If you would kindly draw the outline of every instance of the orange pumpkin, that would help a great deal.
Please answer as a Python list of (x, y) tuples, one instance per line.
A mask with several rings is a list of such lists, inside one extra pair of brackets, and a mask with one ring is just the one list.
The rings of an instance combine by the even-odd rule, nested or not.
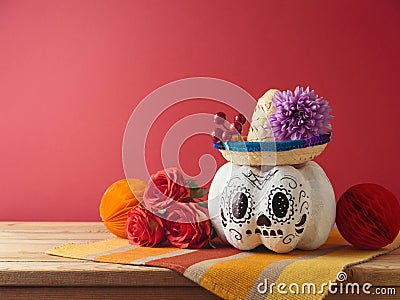
[(100, 215), (107, 229), (112, 233), (123, 238), (127, 238), (125, 231), (125, 225), (129, 211), (137, 206), (142, 199), (144, 190), (148, 183), (138, 179), (131, 178), (129, 179), (122, 179), (112, 184), (105, 192), (102, 198), (100, 206)]

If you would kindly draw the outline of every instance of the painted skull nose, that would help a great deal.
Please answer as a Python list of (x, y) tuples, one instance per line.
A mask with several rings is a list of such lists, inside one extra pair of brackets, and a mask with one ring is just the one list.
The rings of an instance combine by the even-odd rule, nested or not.
[(271, 222), (269, 218), (263, 214), (259, 216), (256, 223), (259, 226), (267, 226), (267, 227), (271, 226)]

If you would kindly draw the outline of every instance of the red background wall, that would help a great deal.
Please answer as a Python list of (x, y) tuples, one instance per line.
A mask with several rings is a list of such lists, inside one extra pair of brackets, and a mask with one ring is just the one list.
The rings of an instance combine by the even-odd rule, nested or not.
[[(192, 76), (209, 76), (225, 79), (241, 86), (257, 98), (270, 88), (292, 89), (297, 85), (310, 85), (329, 101), (334, 110), (334, 139), (318, 161), (325, 169), (338, 195), (351, 185), (361, 182), (375, 182), (383, 185), (400, 197), (400, 186), (397, 175), (400, 103), (398, 97), (400, 58), (400, 1), (395, 1), (136, 1), (14, 1), (0, 0), (0, 177), (1, 193), (0, 220), (98, 220), (98, 206), (102, 194), (109, 184), (124, 177), (121, 159), (121, 145), (126, 122), (137, 103), (153, 90), (171, 81)], [(182, 150), (199, 155), (210, 150), (208, 143), (200, 147), (188, 142)], [(198, 166), (185, 165), (187, 173), (196, 173)], [(190, 110), (184, 107), (182, 115)]]

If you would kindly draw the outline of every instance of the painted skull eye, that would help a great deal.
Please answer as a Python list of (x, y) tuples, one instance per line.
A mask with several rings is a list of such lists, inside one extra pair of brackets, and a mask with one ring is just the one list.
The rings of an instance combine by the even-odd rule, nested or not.
[(289, 191), (283, 187), (275, 187), (268, 195), (268, 209), (270, 217), (274, 220), (278, 222), (282, 223), (286, 222), (290, 220), (294, 213), (293, 205), (294, 205), (293, 197)]
[(249, 223), (252, 217), (254, 209), (254, 201), (249, 191), (245, 185), (237, 185), (235, 189), (231, 191), (228, 197), (227, 207), (228, 217), (227, 219), (229, 223), (234, 223), (239, 224), (240, 227), (242, 224)]
[(289, 201), (287, 197), (284, 193), (280, 192), (278, 192), (273, 196), (272, 201), (272, 206), (273, 212), (278, 218), (282, 218), (286, 216), (289, 206)]
[(232, 202), (232, 212), (233, 216), (237, 219), (241, 219), (245, 216), (248, 206), (248, 198), (245, 193), (240, 192), (236, 194)]

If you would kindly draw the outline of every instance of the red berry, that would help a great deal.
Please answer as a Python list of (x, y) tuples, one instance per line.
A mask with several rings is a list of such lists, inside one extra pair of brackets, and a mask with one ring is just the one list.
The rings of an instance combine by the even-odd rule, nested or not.
[(212, 141), (216, 143), (220, 142), (220, 139), (214, 135), (213, 134), (212, 132)]
[(223, 112), (217, 112), (214, 116), (214, 123), (219, 124), (224, 124), (224, 123), (226, 119), (226, 114)]
[(223, 131), (221, 128), (215, 128), (214, 132), (215, 132), (217, 137), (222, 137)]
[(245, 116), (241, 114), (237, 114), (234, 118), (234, 121), (238, 122), (242, 124), (245, 124), (246, 120)]
[(232, 136), (231, 132), (227, 131), (224, 131), (222, 135), (222, 141), (229, 141), (231, 138), (231, 134)]
[(242, 124), (240, 122), (236, 121), (233, 123), (233, 127), (236, 131), (237, 129), (237, 132), (241, 133), (242, 131)]
[(221, 128), (217, 128), (211, 133), (212, 139), (215, 142), (220, 142), (221, 139), (223, 134), (223, 130)]

